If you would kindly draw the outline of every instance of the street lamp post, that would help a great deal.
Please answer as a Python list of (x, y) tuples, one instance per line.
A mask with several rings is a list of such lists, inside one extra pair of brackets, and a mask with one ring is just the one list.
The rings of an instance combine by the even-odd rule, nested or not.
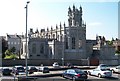
[(26, 58), (25, 56), (26, 64), (26, 77), (28, 77), (28, 67), (27, 64), (28, 66), (27, 59), (27, 50), (28, 52), (27, 47), (27, 22), (28, 10), (28, 4), (31, 2), (29, 1), (28, 0), (25, 8), (26, 10)]

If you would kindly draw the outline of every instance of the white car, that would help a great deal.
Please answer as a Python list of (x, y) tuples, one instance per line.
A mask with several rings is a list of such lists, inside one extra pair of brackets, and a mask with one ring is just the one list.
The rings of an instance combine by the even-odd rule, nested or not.
[(60, 68), (59, 64), (56, 62), (54, 62), (53, 65), (54, 68)]
[(111, 71), (114, 72), (120, 73), (120, 64), (119, 66), (113, 67), (110, 68)]
[(90, 75), (94, 75), (97, 76), (101, 78), (102, 77), (111, 77), (112, 76), (112, 72), (111, 71), (106, 69), (96, 68), (97, 69), (89, 70), (86, 72)]
[(97, 68), (110, 70), (110, 66), (109, 66), (105, 64), (99, 64)]

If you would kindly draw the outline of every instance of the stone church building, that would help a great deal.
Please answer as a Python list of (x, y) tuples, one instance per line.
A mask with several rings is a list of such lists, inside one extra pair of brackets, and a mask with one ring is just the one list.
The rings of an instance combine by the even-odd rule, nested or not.
[[(53, 27), (44, 29), (33, 31), (32, 27), (29, 31), (28, 42), (28, 58), (31, 59), (87, 59), (87, 58), (92, 56), (93, 55), (99, 57), (96, 55), (94, 55), (98, 52), (93, 53), (94, 51), (93, 47), (95, 47), (94, 45), (96, 44), (97, 46), (97, 42), (96, 40), (92, 42), (92, 40), (88, 41), (87, 39), (86, 41), (86, 23), (84, 23), (82, 18), (83, 12), (81, 5), (78, 10), (73, 4), (73, 6), (71, 9), (69, 6), (68, 11), (68, 25), (65, 24), (65, 22), (62, 26), (61, 22), (58, 26), (57, 24), (54, 30)], [(26, 54), (24, 48), (25, 50), (25, 42), (23, 39), (23, 55), (25, 55)], [(113, 53), (114, 53), (114, 49), (113, 48), (110, 52)], [(103, 53), (105, 54), (103, 50), (101, 53)], [(109, 54), (109, 50), (108, 52), (107, 50), (107, 54)], [(112, 48), (111, 46), (110, 48)]]

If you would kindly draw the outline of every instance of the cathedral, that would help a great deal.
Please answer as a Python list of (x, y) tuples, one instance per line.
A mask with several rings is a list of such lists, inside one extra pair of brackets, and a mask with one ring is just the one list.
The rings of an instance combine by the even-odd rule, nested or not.
[(82, 59), (87, 58), (86, 55), (86, 25), (83, 21), (82, 16), (82, 7), (80, 6), (78, 10), (73, 4), (73, 6), (71, 9), (69, 6), (68, 11), (68, 26), (66, 26), (65, 22), (62, 26), (61, 21), (59, 25), (56, 25), (55, 29), (53, 29), (53, 27), (45, 29), (41, 29), (40, 32), (38, 29), (35, 31), (31, 28), (29, 32), (29, 36), (28, 49), (29, 53), (28, 57), (34, 59), (40, 59), (44, 58), (55, 59), (62, 59), (60, 58), (69, 59)]
[[(76, 8), (73, 4), (72, 9), (70, 6), (68, 9), (68, 25), (64, 24), (66, 23), (62, 24), (61, 25), (61, 21), (60, 24), (53, 28), (54, 27), (39, 30), (33, 31), (32, 27), (31, 29), (30, 27), (28, 38), (28, 58), (31, 59), (66, 59), (64, 60), (70, 59), (77, 60), (82, 59), (86, 59), (90, 57), (94, 54), (96, 57), (96, 51), (95, 49), (95, 54), (94, 52), (93, 45), (95, 45), (97, 44), (96, 41), (86, 40), (86, 23), (84, 23), (82, 16), (83, 15), (83, 11), (81, 6), (78, 8)], [(25, 42), (23, 39), (23, 54), (25, 57)], [(98, 53), (105, 53), (103, 54), (110, 52), (108, 51), (106, 52), (102, 51)], [(114, 53), (114, 50), (113, 52), (110, 53)], [(104, 51), (106, 49), (105, 47)], [(101, 51), (99, 50), (97, 50), (97, 51)], [(99, 58), (98, 55), (97, 57)], [(100, 46), (99, 48), (101, 48)]]

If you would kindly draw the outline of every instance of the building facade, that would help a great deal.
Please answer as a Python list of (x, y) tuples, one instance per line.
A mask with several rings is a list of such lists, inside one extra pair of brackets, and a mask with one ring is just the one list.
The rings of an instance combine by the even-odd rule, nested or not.
[[(28, 45), (27, 43), (28, 51), (28, 58), (31, 59), (60, 59), (64, 60), (70, 59), (68, 60), (86, 59), (90, 58), (105, 59), (112, 59), (114, 56), (115, 52), (114, 47), (108, 45), (104, 36), (103, 37), (99, 36), (96, 36), (96, 40), (86, 40), (86, 23), (84, 23), (82, 16), (83, 15), (83, 11), (81, 5), (78, 10), (73, 4), (73, 6), (71, 9), (69, 6), (68, 11), (68, 25), (64, 24), (61, 24), (61, 21), (59, 25), (56, 25), (56, 27), (46, 28), (48, 29), (44, 29), (38, 30), (37, 28), (34, 32), (32, 28), (30, 28), (28, 36)], [(23, 52), (22, 56), (25, 57), (26, 53), (26, 42), (24, 38), (22, 41), (22, 52)]]
[(116, 52), (117, 50), (120, 51), (120, 39), (115, 39), (117, 40), (112, 40), (113, 44), (113, 47), (114, 45)]
[(22, 46), (22, 39), (24, 39), (24, 35), (20, 35), (14, 34), (15, 35), (6, 34), (6, 38), (5, 39), (7, 43), (7, 45), (8, 47), (6, 48), (10, 49), (15, 48), (15, 52), (13, 53), (18, 54), (19, 54), (19, 57), (21, 53), (22, 55), (22, 49), (23, 51)]
[[(68, 26), (66, 26), (65, 22), (62, 27), (61, 22), (59, 26), (57, 25), (56, 24), (56, 29), (52, 29), (54, 28), (52, 27), (49, 29), (48, 27), (47, 30), (43, 29), (42, 28), (39, 32), (38, 29), (34, 32), (33, 29), (30, 29), (29, 34), (29, 41), (28, 45), (30, 45), (27, 47), (31, 47), (32, 42), (30, 41), (34, 39), (34, 41), (37, 40), (35, 41), (39, 40), (43, 40), (44, 38), (44, 40), (49, 43), (46, 43), (44, 44), (48, 50), (47, 56), (48, 54), (49, 56), (49, 58), (54, 59), (62, 59), (60, 58), (69, 59), (83, 59), (87, 58), (86, 51), (86, 25), (83, 21), (82, 16), (82, 9), (81, 5), (79, 9), (77, 9), (73, 4), (73, 6), (72, 10), (69, 6), (68, 11)], [(32, 53), (34, 55), (36, 54), (29, 52), (30, 57)], [(38, 50), (39, 50), (43, 47), (39, 47)], [(42, 46), (41, 44), (40, 46)]]

